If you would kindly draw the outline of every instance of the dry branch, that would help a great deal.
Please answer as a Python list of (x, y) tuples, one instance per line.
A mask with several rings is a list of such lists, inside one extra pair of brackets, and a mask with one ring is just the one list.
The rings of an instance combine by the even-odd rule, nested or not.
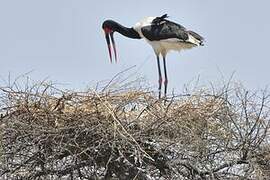
[(110, 179), (222, 179), (238, 178), (261, 179), (270, 177), (269, 129), (270, 125), (269, 116), (269, 96), (266, 91), (262, 93), (251, 93), (240, 87), (225, 86), (216, 91), (202, 90), (190, 92), (191, 96), (171, 96), (165, 104), (163, 100), (158, 100), (152, 92), (145, 89), (134, 89), (129, 85), (125, 84), (116, 88), (111, 88), (112, 82), (100, 90), (91, 90), (84, 92), (72, 92), (60, 90), (43, 81), (41, 84), (29, 86), (25, 89), (21, 89), (17, 86), (5, 87), (0, 88), (1, 121), (0, 132), (1, 143), (0, 156), (0, 176), (4, 179)]

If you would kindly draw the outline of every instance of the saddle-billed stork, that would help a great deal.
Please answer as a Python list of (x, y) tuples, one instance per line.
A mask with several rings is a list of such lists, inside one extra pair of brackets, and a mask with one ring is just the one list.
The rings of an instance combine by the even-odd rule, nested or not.
[(159, 93), (159, 98), (161, 97), (162, 79), (162, 73), (161, 73), (159, 56), (162, 55), (163, 59), (164, 71), (165, 80), (164, 78), (164, 85), (165, 87), (164, 92), (165, 98), (167, 93), (167, 86), (168, 82), (166, 66), (166, 55), (170, 50), (174, 50), (179, 51), (183, 49), (189, 49), (193, 47), (199, 46), (203, 46), (204, 38), (198, 34), (192, 31), (188, 30), (183, 26), (171, 21), (167, 20), (168, 17), (166, 13), (165, 15), (158, 17), (147, 17), (137, 23), (133, 27), (129, 28), (125, 27), (118, 23), (112, 20), (107, 20), (103, 22), (102, 27), (104, 31), (109, 53), (110, 61), (112, 62), (111, 42), (113, 48), (115, 60), (117, 63), (117, 56), (115, 43), (113, 35), (114, 32), (117, 32), (127, 37), (134, 39), (139, 39), (144, 38), (152, 47), (156, 55), (157, 60), (159, 80), (158, 79), (159, 87), (158, 86)]

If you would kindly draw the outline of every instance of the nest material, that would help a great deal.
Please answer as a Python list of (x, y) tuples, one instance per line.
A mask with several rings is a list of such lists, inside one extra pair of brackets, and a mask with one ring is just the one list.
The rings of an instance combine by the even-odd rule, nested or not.
[(250, 95), (247, 91), (237, 89), (229, 90), (224, 88), (215, 93), (203, 89), (186, 96), (172, 97), (166, 101), (157, 99), (153, 93), (145, 90), (104, 91), (70, 92), (57, 90), (50, 86), (43, 84), (24, 91), (16, 91), (11, 88), (2, 88), (1, 99), (2, 108), (1, 125), (1, 153), (0, 177), (8, 179), (121, 179), (175, 179), (250, 178), (267, 177), (269, 173), (269, 146), (269, 110), (266, 105), (268, 96), (264, 94), (259, 98), (254, 94)]

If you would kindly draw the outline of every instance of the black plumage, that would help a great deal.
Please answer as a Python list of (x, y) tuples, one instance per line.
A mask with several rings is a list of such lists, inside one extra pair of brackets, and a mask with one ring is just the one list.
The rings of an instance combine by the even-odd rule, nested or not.
[(165, 14), (159, 17), (156, 17), (152, 22), (152, 24), (154, 24), (158, 25), (162, 23), (163, 21), (164, 20), (169, 17), (167, 14)]
[(203, 37), (192, 31), (186, 30), (187, 29), (183, 26), (168, 20), (165, 18), (168, 18), (167, 14), (164, 15), (160, 17), (157, 17), (153, 20), (151, 25), (145, 26), (141, 28), (142, 33), (146, 39), (147, 38), (150, 41), (156, 41), (174, 38), (178, 39), (180, 41), (185, 42), (188, 40), (189, 36), (189, 34), (198, 40), (202, 42), (204, 40)]

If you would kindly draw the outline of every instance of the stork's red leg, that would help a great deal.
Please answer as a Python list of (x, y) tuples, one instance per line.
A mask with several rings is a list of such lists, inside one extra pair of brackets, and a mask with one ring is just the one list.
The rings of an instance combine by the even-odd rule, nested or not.
[(159, 80), (158, 81), (159, 85), (158, 89), (159, 93), (159, 100), (161, 98), (161, 94), (162, 80), (162, 76), (160, 66), (159, 55), (157, 55), (157, 60), (158, 70)]
[(164, 85), (165, 89), (164, 90), (164, 95), (166, 98), (167, 92), (167, 88), (168, 80), (167, 76), (166, 63), (166, 58), (167, 57), (163, 56), (163, 60), (164, 70), (165, 79), (164, 80)]

